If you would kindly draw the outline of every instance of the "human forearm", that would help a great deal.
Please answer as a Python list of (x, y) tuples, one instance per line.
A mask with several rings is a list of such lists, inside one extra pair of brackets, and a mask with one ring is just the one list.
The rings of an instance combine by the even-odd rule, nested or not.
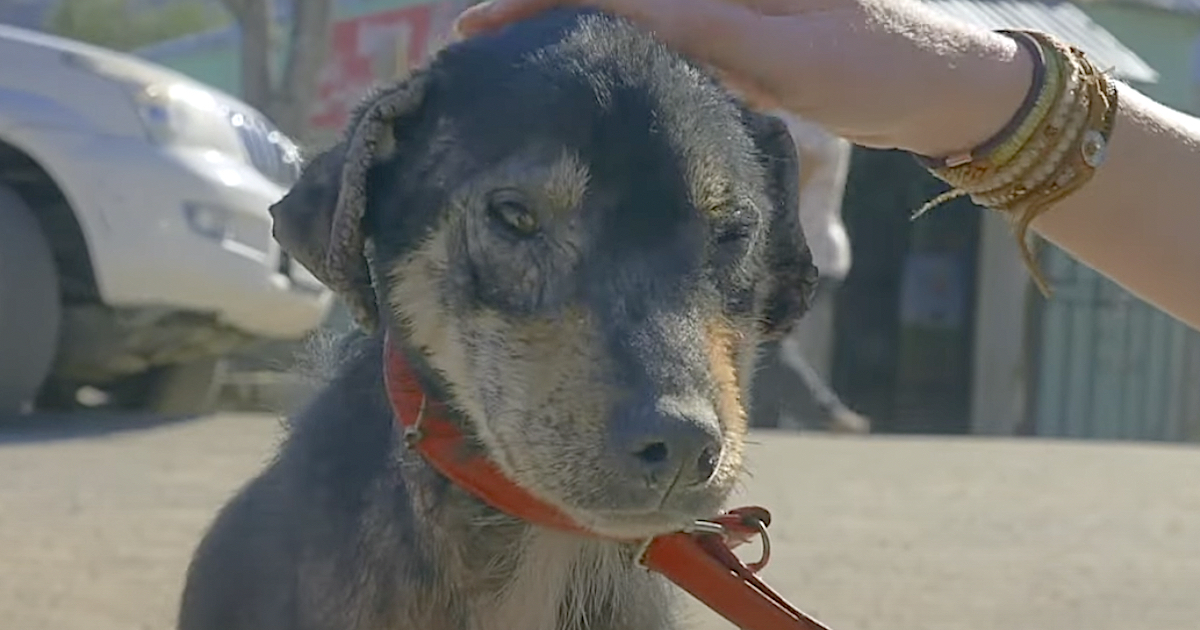
[[(1089, 182), (1042, 213), (1032, 224), (1033, 230), (1134, 293), (1195, 326), (1200, 326), (1200, 292), (1191, 289), (1191, 278), (1200, 277), (1200, 249), (1192, 244), (1200, 232), (1200, 120), (1152, 101), (1129, 86), (1119, 85), (1119, 109), (1105, 160)], [(941, 99), (958, 102), (960, 107), (936, 109), (945, 117), (911, 129), (910, 135), (895, 142), (901, 148), (929, 155), (945, 155), (973, 145), (997, 131), (1015, 111), (1012, 96), (1030, 89), (1030, 64), (1019, 56), (977, 55), (974, 80), (992, 84), (992, 91), (960, 90), (955, 98), (952, 76)], [(996, 95), (1005, 95), (1008, 111), (994, 109)], [(974, 134), (976, 142), (963, 142)]]
[[(1030, 62), (1008, 38), (955, 21), (918, 0), (490, 0), (466, 10), (455, 24), (462, 37), (492, 29), (557, 5), (588, 5), (629, 17), (656, 33), (663, 41), (711, 68), (760, 109), (785, 108), (857, 144), (870, 147), (901, 148), (932, 153), (980, 140), (1003, 127), (1005, 117), (1017, 108), (1029, 84)], [(989, 74), (992, 69), (1009, 63), (1026, 74), (1016, 87), (996, 83)], [(963, 91), (982, 93), (987, 97), (971, 104), (971, 111), (959, 106)], [(923, 127), (933, 123), (940, 128), (936, 135), (923, 134)], [(989, 129), (990, 119), (1000, 119)]]
[(1194, 326), (1200, 327), (1200, 292), (1193, 286), (1200, 275), (1200, 248), (1195, 244), (1200, 234), (1200, 120), (1159, 104), (1123, 84), (1120, 88), (1120, 108), (1105, 162), (1088, 184), (1043, 214), (1032, 226), (1038, 233), (1131, 291)]
[(1012, 39), (957, 22), (918, 2), (880, 2), (833, 8), (823, 12), (786, 15), (765, 15), (740, 6), (691, 16), (684, 48), (701, 48), (714, 66), (737, 78), (741, 88), (773, 98), (771, 105), (785, 108), (860, 146), (901, 149), (932, 155), (978, 144), (1001, 129), (1029, 90), (1033, 63)]
[[(740, 49), (724, 58), (758, 54), (773, 60), (792, 59), (800, 76), (817, 78), (816, 86), (795, 83), (795, 92), (777, 92), (784, 105), (803, 115), (807, 114), (863, 145), (905, 149), (922, 155), (943, 156), (964, 152), (996, 135), (1014, 115), (1031, 87), (1034, 63), (1028, 52), (1008, 37), (952, 23), (900, 2), (876, 6), (867, 3), (855, 10), (879, 13), (871, 17), (866, 28), (883, 34), (858, 37), (854, 56), (832, 44), (823, 49), (803, 50), (804, 32), (816, 30), (829, 33), (858, 23), (842, 16), (829, 25), (820, 17), (741, 15), (723, 46)], [(1035, 231), (1136, 294), (1200, 328), (1200, 292), (1191, 288), (1192, 278), (1200, 277), (1200, 248), (1192, 244), (1200, 235), (1200, 120), (1169, 109), (1122, 85), (1117, 116), (1105, 159), (1088, 182), (1047, 209), (1031, 225)], [(862, 90), (863, 77), (893, 98), (885, 105), (897, 112), (893, 125), (856, 126), (857, 121), (871, 119), (869, 106), (859, 105), (848, 118), (825, 110), (826, 103), (878, 99), (875, 95), (846, 93), (830, 100), (829, 91)], [(908, 70), (898, 79), (854, 66), (887, 57)], [(762, 76), (780, 76), (786, 71), (761, 63)], [(859, 83), (847, 84), (838, 73), (858, 77)], [(889, 50), (866, 54), (875, 45)], [(774, 49), (791, 47), (790, 55)], [(887, 34), (905, 32), (901, 38)]]

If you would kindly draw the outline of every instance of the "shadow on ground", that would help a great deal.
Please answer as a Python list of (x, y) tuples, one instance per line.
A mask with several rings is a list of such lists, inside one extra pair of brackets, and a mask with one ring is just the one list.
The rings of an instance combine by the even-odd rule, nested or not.
[(85, 439), (126, 432), (148, 430), (195, 420), (205, 416), (199, 415), (166, 416), (146, 413), (101, 411), (37, 413), (13, 417), (0, 416), (0, 445), (79, 439)]

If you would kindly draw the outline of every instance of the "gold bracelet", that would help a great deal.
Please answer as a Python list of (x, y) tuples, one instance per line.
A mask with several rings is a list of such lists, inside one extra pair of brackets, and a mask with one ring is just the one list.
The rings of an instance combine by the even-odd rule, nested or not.
[[(952, 186), (950, 190), (927, 202), (913, 214), (912, 219), (918, 218), (931, 209), (956, 198), (968, 195), (975, 191), (995, 188), (1004, 186), (1026, 171), (1040, 156), (1047, 136), (1054, 136), (1062, 128), (1065, 116), (1069, 115), (1069, 108), (1078, 88), (1079, 76), (1078, 66), (1068, 59), (1045, 54), (1037, 39), (1027, 36), (1028, 40), (1039, 46), (1038, 58), (1045, 59), (1046, 64), (1053, 63), (1061, 79), (1051, 86), (1044, 82), (1038, 88), (1051, 104), (1046, 115), (1034, 127), (1034, 135), (1018, 154), (996, 167), (982, 159), (948, 167), (926, 166), (927, 170)], [(925, 163), (926, 159), (918, 157), (918, 161)]]
[(1001, 207), (1035, 189), (1048, 180), (1071, 147), (1079, 137), (1088, 112), (1090, 98), (1086, 90), (1080, 89), (1075, 99), (1069, 101), (1070, 109), (1065, 110), (1063, 119), (1045, 129), (1041, 137), (1042, 143), (1031, 148), (1019, 172), (1014, 172), (1011, 177), (998, 177), (995, 186), (989, 190), (973, 192), (971, 196), (980, 205), (991, 208)]
[(1001, 31), (1027, 48), (1044, 69), (1039, 83), (1035, 83), (1036, 97), (1032, 106), (1009, 136), (992, 151), (978, 156), (966, 163), (941, 169), (949, 178), (958, 178), (957, 172), (965, 173), (962, 177), (968, 180), (980, 177), (992, 170), (1004, 168), (1015, 155), (1031, 140), (1050, 114), (1052, 107), (1057, 101), (1062, 85), (1071, 81), (1073, 68), (1066, 68), (1057, 55), (1044, 55), (1036, 39), (1022, 31)]
[[(1063, 74), (1063, 65), (1059, 57), (1054, 54), (1045, 60), (1046, 66), (1046, 85), (1039, 95), (1038, 100), (1028, 116), (1009, 141), (997, 148), (993, 155), (989, 156), (989, 161), (996, 166), (1005, 164), (1023, 148), (1036, 132), (1049, 113), (1064, 79)], [(1027, 34), (1019, 33), (1024, 37), (1032, 37)]]
[[(1033, 127), (1033, 135), (1022, 146), (1025, 150), (1010, 158), (1005, 163), (994, 165), (983, 162), (974, 165), (971, 170), (949, 169), (938, 169), (933, 173), (956, 188), (972, 191), (988, 188), (994, 188), (1008, 184), (1024, 173), (1039, 156), (1041, 147), (1047, 141), (1052, 141), (1062, 128), (1069, 117), (1081, 90), (1079, 66), (1070, 59), (1059, 59), (1053, 64), (1063, 68), (1064, 73), (1055, 90), (1048, 94), (1051, 104), (1045, 116)], [(1057, 55), (1047, 55), (1049, 59)]]
[(961, 166), (971, 165), (976, 168), (986, 163), (998, 163), (997, 154), (1001, 149), (1010, 153), (1012, 148), (1004, 146), (1020, 135), (1020, 131), (1034, 115), (1038, 105), (1048, 93), (1053, 93), (1052, 77), (1048, 73), (1047, 58), (1042, 48), (1037, 41), (1021, 31), (1002, 30), (997, 32), (1009, 37), (1028, 52), (1033, 63), (1033, 75), (1030, 88), (1017, 111), (1002, 129), (980, 145), (964, 153), (956, 154), (940, 158), (927, 157), (914, 154), (915, 158), (927, 169), (951, 170)]
[(1050, 287), (1038, 269), (1027, 236), (1033, 221), (1059, 201), (1077, 191), (1089, 182), (1106, 158), (1108, 144), (1114, 129), (1119, 105), (1118, 89), (1115, 81), (1094, 67), (1078, 49), (1072, 48), (1073, 53), (1081, 58), (1091, 79), (1088, 83), (1092, 102), (1083, 132), (1055, 171), (1053, 179), (1030, 194), (1006, 206), (995, 209), (1007, 214), (1013, 222), (1015, 235), (1021, 248), (1022, 259), (1043, 295), (1050, 296)]
[[(994, 141), (995, 148), (984, 158), (951, 164), (925, 164), (929, 172), (951, 185), (951, 189), (922, 206), (914, 218), (947, 200), (969, 195), (975, 203), (1003, 213), (1009, 218), (1021, 248), (1022, 258), (1042, 294), (1050, 296), (1049, 286), (1038, 269), (1027, 237), (1032, 222), (1056, 203), (1087, 184), (1104, 160), (1118, 109), (1118, 92), (1115, 80), (1097, 69), (1084, 52), (1043, 32), (1025, 30), (1017, 32), (1038, 46), (1045, 70), (1038, 98), (1020, 124), (1012, 125), (1011, 136)], [(1051, 74), (1058, 72), (1057, 88), (1051, 89)], [(1038, 107), (1044, 108), (1042, 114), (1034, 114)]]

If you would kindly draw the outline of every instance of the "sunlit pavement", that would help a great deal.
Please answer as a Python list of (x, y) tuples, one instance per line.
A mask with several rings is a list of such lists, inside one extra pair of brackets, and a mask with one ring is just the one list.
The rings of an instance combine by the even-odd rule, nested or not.
[[(753, 476), (744, 499), (773, 510), (774, 559), (765, 576), (778, 590), (837, 630), (1191, 630), (1200, 627), (1200, 449), (1165, 445), (1124, 445), (979, 439), (858, 438), (759, 432), (749, 453)], [(174, 422), (115, 417), (35, 418), (0, 427), (0, 628), (7, 630), (115, 630), (171, 628), (183, 569), (196, 539), (220, 503), (264, 462), (278, 437), (279, 421), (269, 415), (224, 415)], [(695, 606), (692, 627), (713, 629), (729, 627)]]

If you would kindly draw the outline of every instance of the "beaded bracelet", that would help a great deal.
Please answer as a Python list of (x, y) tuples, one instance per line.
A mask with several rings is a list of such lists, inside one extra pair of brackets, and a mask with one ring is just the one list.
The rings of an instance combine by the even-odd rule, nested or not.
[(1045, 296), (1049, 294), (1049, 287), (1036, 269), (1035, 262), (1026, 237), (1033, 221), (1060, 200), (1073, 193), (1088, 182), (1105, 159), (1108, 145), (1114, 126), (1119, 103), (1117, 85), (1087, 60), (1083, 52), (1071, 47), (1072, 52), (1080, 58), (1089, 78), (1087, 84), (1092, 104), (1078, 138), (1055, 168), (1050, 179), (1024, 196), (997, 209), (1005, 212), (1013, 219), (1015, 234), (1022, 246), (1021, 253), (1026, 266), (1034, 271), (1034, 279)]
[(1050, 295), (1048, 284), (1038, 270), (1027, 239), (1030, 223), (1054, 204), (1086, 184), (1104, 160), (1119, 104), (1116, 82), (1093, 65), (1084, 52), (1045, 33), (1030, 30), (998, 31), (1027, 46), (1035, 47), (1035, 79), (1020, 110), (1001, 133), (967, 153), (940, 160), (916, 156), (931, 173), (952, 186), (951, 190), (926, 203), (913, 217), (956, 197), (970, 196), (975, 203), (1008, 215), (1021, 248), (1021, 256), (1042, 294)]
[(1043, 144), (1051, 142), (1064, 127), (1074, 111), (1078, 109), (1078, 100), (1083, 92), (1081, 88), (1081, 68), (1070, 59), (1060, 59), (1054, 55), (1049, 55), (1052, 65), (1061, 68), (1061, 79), (1054, 85), (1047, 83), (1040, 90), (1050, 103), (1045, 114), (1032, 125), (1032, 132), (1015, 152), (1003, 161), (994, 159), (985, 161), (979, 160), (958, 167), (935, 169), (939, 177), (956, 188), (971, 192), (1007, 185), (1024, 173), (1040, 155)]
[(1052, 93), (1056, 88), (1058, 67), (1049, 67), (1047, 58), (1036, 41), (1020, 31), (1001, 30), (997, 32), (1011, 37), (1030, 54), (1034, 67), (1031, 87), (1017, 111), (1002, 129), (982, 144), (965, 153), (938, 158), (916, 155), (916, 159), (927, 169), (951, 169), (973, 163), (978, 164), (986, 162), (1001, 163), (1014, 152), (1012, 144), (1022, 142), (1021, 137), (1029, 137), (1024, 129), (1041, 116), (1052, 101)]

